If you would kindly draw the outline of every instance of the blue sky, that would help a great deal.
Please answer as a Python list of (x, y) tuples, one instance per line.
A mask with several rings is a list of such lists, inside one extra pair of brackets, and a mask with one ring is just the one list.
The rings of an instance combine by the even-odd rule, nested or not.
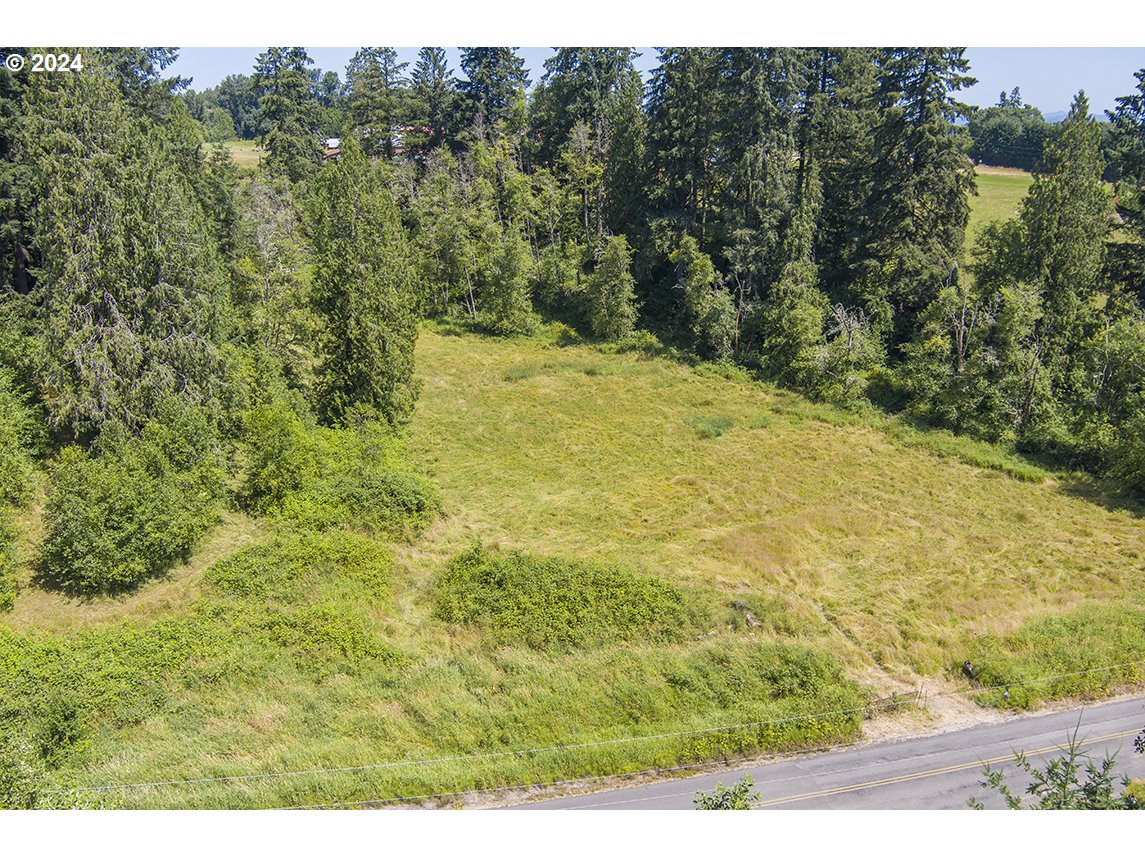
[[(1116, 97), (1129, 94), (1135, 87), (1134, 72), (1145, 66), (1145, 48), (968, 48), (967, 53), (973, 74), (980, 82), (962, 93), (962, 98), (969, 103), (985, 106), (996, 102), (999, 92), (1019, 85), (1024, 99), (1048, 114), (1066, 110), (1078, 89), (1086, 90), (1094, 114), (1112, 108)], [(263, 48), (182, 48), (174, 72), (194, 78), (193, 88), (200, 89), (213, 86), (230, 73), (250, 73), (256, 56)], [(343, 76), (346, 64), (357, 48), (327, 48), (308, 48), (317, 68), (337, 70)], [(532, 80), (538, 79), (543, 72), (543, 62), (552, 52), (552, 48), (520, 48)], [(644, 73), (656, 65), (656, 54), (653, 48), (643, 48), (637, 65)], [(397, 48), (401, 59), (414, 62), (418, 48)], [(456, 73), (459, 59), (458, 48), (446, 48), (450, 64)]]

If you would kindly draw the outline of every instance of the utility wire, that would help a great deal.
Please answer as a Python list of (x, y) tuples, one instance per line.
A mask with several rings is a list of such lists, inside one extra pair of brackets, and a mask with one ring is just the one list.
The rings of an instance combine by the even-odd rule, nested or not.
[[(198, 778), (150, 782), (136, 782), (71, 788), (57, 792), (90, 792), (221, 783), (245, 782), (280, 778), (382, 770), (394, 768), (534, 755), (541, 753), (572, 750), (741, 730), (837, 716), (876, 711), (901, 706), (905, 700), (893, 700), (889, 702), (842, 710), (814, 713), (769, 720), (684, 731), (604, 740), (572, 744), (415, 760), (402, 760), (366, 765)], [(1145, 658), (1125, 663), (964, 690), (938, 693), (932, 697), (950, 697), (1022, 686), (1046, 681), (1135, 666), (1145, 664)]]
[(296, 806), (277, 809), (298, 810), (365, 806), (461, 796), (481, 793), (500, 792), (587, 783), (604, 780), (654, 775), (713, 766), (729, 767), (743, 763), (759, 762), (786, 756), (811, 754), (851, 747), (851, 743), (797, 750), (788, 753), (759, 755), (728, 760), (700, 762), (665, 768), (657, 768), (634, 772), (574, 778), (545, 782), (463, 790), (454, 792), (414, 796), (404, 796), (367, 800)]

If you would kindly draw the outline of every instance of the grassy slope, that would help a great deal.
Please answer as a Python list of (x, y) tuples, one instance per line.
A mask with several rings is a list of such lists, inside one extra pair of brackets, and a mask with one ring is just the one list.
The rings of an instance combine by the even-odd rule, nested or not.
[[(856, 666), (876, 664), (892, 672), (934, 674), (958, 659), (976, 634), (1011, 632), (1027, 619), (1093, 599), (1114, 601), (1145, 590), (1145, 530), (1135, 513), (1096, 505), (1064, 489), (1061, 480), (1032, 484), (902, 445), (870, 425), (837, 426), (803, 418), (788, 394), (693, 371), (664, 361), (608, 356), (586, 349), (548, 349), (542, 344), (430, 335), (422, 337), (418, 354), (425, 385), (412, 431), (414, 448), (429, 462), (452, 518), (409, 552), (408, 563), (429, 566), (459, 549), (470, 535), (495, 537), (508, 546), (629, 565), (757, 606), (766, 630), (823, 646)], [(717, 438), (705, 438), (688, 424), (696, 416), (730, 417), (733, 426)]]
[[(153, 659), (147, 631), (158, 621), (175, 622), (174, 639), (202, 634), (197, 657), (143, 677), (147, 693), (126, 718), (99, 718), (89, 746), (67, 765), (88, 784), (343, 766), (602, 739), (749, 721), (854, 704), (856, 688), (836, 678), (792, 693), (771, 674), (796, 652), (768, 647), (794, 644), (837, 656), (855, 679), (939, 677), (968, 655), (998, 675), (1028, 677), (1074, 667), (1078, 652), (1106, 662), (1145, 642), (1145, 525), (1101, 486), (1076, 478), (1050, 477), (989, 448), (937, 433), (917, 433), (884, 418), (851, 416), (763, 386), (657, 359), (605, 354), (587, 347), (555, 348), (538, 339), (507, 341), (426, 331), (418, 344), (418, 372), (425, 386), (409, 435), (414, 458), (439, 484), (447, 512), (419, 541), (400, 546), (384, 595), (373, 601), (348, 598), (350, 583), (318, 578), (300, 605), (343, 605), (347, 616), (403, 656), (399, 667), (374, 660), (354, 665), (320, 661), (321, 649), (282, 648), (248, 624), (263, 614), (256, 604), (234, 614), (249, 626), (225, 627), (228, 600), (202, 578), (212, 561), (268, 537), (271, 526), (230, 512), (188, 565), (122, 599), (81, 604), (27, 588), (0, 624), (54, 652), (55, 640), (68, 641), (79, 664), (107, 664), (94, 686), (131, 700), (132, 647)], [(612, 562), (665, 579), (710, 607), (715, 637), (670, 644), (623, 644), (555, 654), (495, 646), (474, 630), (433, 618), (433, 584), (446, 562), (476, 539), (548, 555)], [(845, 719), (786, 734), (764, 732), (594, 749), (530, 758), (126, 793), (120, 801), (130, 806), (272, 806), (426, 793), (646, 767), (855, 734), (856, 722)], [(755, 630), (728, 626), (730, 599), (747, 601), (763, 625)], [(36, 503), (19, 523), (25, 544), (38, 540)], [(1101, 686), (1061, 688), (1062, 693), (1101, 693)], [(1094, 636), (1117, 645), (1091, 648)]]

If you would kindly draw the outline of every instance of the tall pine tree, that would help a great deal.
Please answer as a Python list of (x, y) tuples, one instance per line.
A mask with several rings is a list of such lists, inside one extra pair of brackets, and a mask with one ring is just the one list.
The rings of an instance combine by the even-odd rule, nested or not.
[(314, 308), (323, 324), (320, 340), (321, 363), (318, 369), (318, 400), (321, 414), (330, 422), (341, 423), (358, 415), (379, 416), (396, 425), (411, 413), (417, 393), (413, 372), (417, 327), (417, 309), (411, 252), (398, 209), (377, 167), (372, 166), (353, 140), (348, 140), (338, 163), (327, 164), (315, 180), (313, 194), (306, 207), (306, 228), (314, 259), (312, 292)]

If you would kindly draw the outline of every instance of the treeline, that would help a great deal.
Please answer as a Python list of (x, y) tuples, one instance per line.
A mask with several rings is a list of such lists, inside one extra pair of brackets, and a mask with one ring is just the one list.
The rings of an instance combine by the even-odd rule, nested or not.
[[(530, 332), (541, 319), (559, 320), (586, 337), (652, 347), (657, 340), (711, 361), (733, 361), (808, 395), (860, 406), (869, 403), (1145, 485), (1145, 332), (1141, 188), (1145, 181), (1145, 71), (1137, 94), (1122, 99), (1110, 125), (1118, 184), (1106, 185), (1100, 135), (1082, 94), (1044, 142), (1033, 187), (1018, 218), (988, 227), (976, 248), (962, 247), (974, 181), (956, 93), (972, 81), (962, 49), (664, 49), (646, 87), (625, 48), (559, 48), (532, 89), (522, 60), (511, 48), (466, 48), (456, 78), (438, 48), (423, 49), (411, 70), (388, 48), (362, 48), (351, 61), (342, 87), (336, 74), (315, 75), (303, 48), (272, 48), (260, 55), (249, 80), (184, 98), (185, 82), (166, 74), (174, 49), (89, 49), (81, 74), (0, 75), (0, 467), (8, 504), (26, 496), (35, 460), (52, 461), (42, 570), (61, 587), (92, 593), (130, 586), (190, 550), (227, 494), (256, 511), (265, 492), (291, 494), (316, 477), (307, 453), (320, 423), (347, 431), (401, 425), (417, 401), (412, 362), (419, 318), (456, 315), (499, 336)], [(253, 175), (236, 168), (227, 148), (201, 146), (215, 108), (260, 141), (265, 157)], [(322, 139), (335, 130), (344, 143), (338, 159), (324, 158)], [(244, 112), (225, 106), (233, 89)]]
[[(995, 108), (974, 112), (957, 97), (972, 80), (962, 49), (662, 49), (647, 87), (639, 78), (631, 49), (566, 48), (555, 51), (532, 90), (522, 60), (511, 48), (463, 48), (460, 79), (453, 78), (440, 49), (423, 49), (412, 72), (386, 47), (356, 53), (347, 71), (340, 134), (378, 162), (413, 240), (420, 306), (426, 314), (465, 314), (495, 333), (526, 332), (539, 312), (595, 337), (623, 337), (634, 323), (707, 360), (732, 360), (815, 397), (885, 408), (1053, 458), (1065, 466), (1113, 472), (1141, 487), (1142, 366), (1141, 94), (1126, 96), (1105, 124), (1094, 121), (1080, 92), (1065, 122), (1051, 127), (1013, 91)], [(262, 54), (254, 75), (277, 116), (265, 131), (266, 173), (284, 175), (298, 188), (321, 170), (319, 91), (304, 53), (296, 49)], [(1009, 159), (1035, 168), (1035, 184), (1016, 219), (986, 229), (977, 247), (963, 247), (974, 178), (970, 155), (1007, 152)]]

